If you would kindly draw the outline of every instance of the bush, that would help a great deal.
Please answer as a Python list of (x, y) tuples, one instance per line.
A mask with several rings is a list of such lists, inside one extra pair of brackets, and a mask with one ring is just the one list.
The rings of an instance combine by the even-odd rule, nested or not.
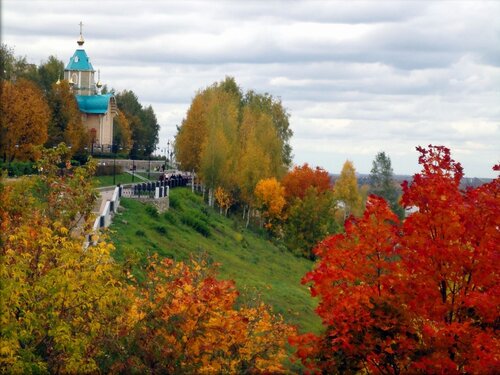
[(164, 226), (155, 226), (154, 229), (156, 232), (162, 235), (166, 235), (167, 233), (167, 228)]
[(177, 225), (177, 219), (173, 213), (169, 211), (166, 211), (164, 214), (164, 218), (170, 223), (175, 225), (176, 223)]
[(209, 222), (209, 218), (207, 213), (202, 209), (201, 211), (194, 209), (188, 209), (186, 213), (190, 216), (196, 219), (208, 224)]
[(0, 169), (4, 169), (8, 171), (8, 175), (12, 177), (17, 176), (36, 174), (37, 172), (34, 162), (28, 162), (14, 161), (10, 163), (0, 163)]
[(135, 233), (135, 235), (140, 237), (144, 237), (146, 236), (144, 231), (142, 230), (137, 230)]
[(181, 221), (182, 223), (191, 227), (199, 233), (206, 237), (210, 237), (210, 230), (207, 224), (201, 220), (200, 220), (194, 216), (190, 215), (190, 213), (186, 213), (182, 216)]
[(169, 198), (169, 206), (174, 209), (176, 209), (180, 208), (180, 202), (178, 198), (179, 197), (173, 196), (171, 195)]
[(151, 205), (147, 205), (146, 207), (146, 211), (150, 217), (154, 218), (155, 219), (159, 217), (159, 213), (157, 208)]

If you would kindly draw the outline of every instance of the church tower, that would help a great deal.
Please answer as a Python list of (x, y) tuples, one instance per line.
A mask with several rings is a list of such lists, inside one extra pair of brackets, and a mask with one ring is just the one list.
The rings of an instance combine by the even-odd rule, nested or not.
[(118, 113), (115, 97), (113, 93), (101, 94), (100, 89), (102, 85), (99, 78), (97, 84), (94, 79), (95, 71), (88, 56), (83, 48), (84, 40), (82, 32), (83, 23), (80, 21), (80, 37), (78, 41), (78, 47), (74, 53), (64, 71), (64, 79), (68, 81), (76, 98), (82, 116), (82, 120), (89, 133), (90, 145), (91, 152), (112, 152), (113, 136), (113, 119)]
[(79, 47), (74, 53), (64, 71), (64, 78), (72, 85), (74, 93), (77, 95), (95, 95), (97, 92), (94, 77), (95, 71), (88, 56), (83, 48), (84, 40), (82, 32), (83, 23), (80, 21), (80, 37), (77, 43)]

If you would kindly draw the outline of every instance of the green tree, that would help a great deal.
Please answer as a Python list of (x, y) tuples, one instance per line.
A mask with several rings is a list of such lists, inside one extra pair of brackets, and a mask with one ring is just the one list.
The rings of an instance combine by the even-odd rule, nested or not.
[(117, 104), (120, 111), (124, 114), (128, 121), (132, 135), (132, 147), (130, 151), (131, 157), (135, 158), (148, 156), (155, 150), (158, 142), (159, 125), (156, 116), (152, 107), (150, 106), (143, 108), (134, 92), (130, 90), (125, 90), (116, 95)]
[(321, 241), (329, 235), (336, 233), (341, 229), (335, 220), (336, 204), (332, 190), (327, 190), (320, 192), (314, 187), (309, 187), (305, 192), (303, 198), (297, 198), (293, 200), (287, 212), (287, 218), (284, 224), (284, 242), (289, 250), (298, 255), (303, 256), (309, 259), (316, 259), (313, 250), (317, 243)]
[(26, 57), (15, 57), (13, 49), (2, 43), (0, 50), (0, 74), (3, 80), (16, 81), (17, 79), (24, 78), (31, 80), (37, 76), (37, 68), (35, 64), (28, 63)]
[(51, 119), (48, 129), (48, 138), (45, 146), (52, 147), (56, 146), (62, 142), (72, 146), (72, 153), (85, 154), (84, 148), (89, 144), (89, 136), (82, 122), (82, 118), (74, 95), (67, 81), (64, 80), (59, 83), (53, 83), (52, 88), (48, 94), (48, 103), (51, 110)]
[(54, 87), (53, 85), (60, 79), (62, 79), (62, 75), (64, 71), (64, 63), (56, 58), (55, 56), (48, 56), (50, 57), (37, 68), (37, 74), (34, 78), (36, 82), (44, 92), (47, 96), (51, 90), (52, 91)]
[(394, 180), (390, 157), (383, 152), (379, 152), (373, 161), (370, 176), (370, 193), (374, 194), (383, 198), (388, 202), (393, 212), (397, 214), (400, 219), (404, 219), (404, 210), (398, 201), (400, 196), (400, 193)]
[(140, 117), (143, 128), (144, 137), (142, 142), (136, 140), (143, 145), (145, 155), (151, 155), (155, 150), (159, 140), (159, 132), (160, 126), (157, 119), (156, 115), (151, 105), (149, 105), (141, 111)]

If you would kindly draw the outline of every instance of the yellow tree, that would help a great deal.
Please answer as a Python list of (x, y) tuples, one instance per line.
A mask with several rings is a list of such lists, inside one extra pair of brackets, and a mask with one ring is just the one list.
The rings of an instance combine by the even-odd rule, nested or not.
[(213, 205), (213, 197), (214, 189), (219, 186), (231, 187), (228, 181), (234, 170), (234, 157), (237, 138), (238, 116), (238, 104), (233, 95), (223, 91), (220, 87), (215, 87), (206, 91), (207, 101), (207, 136), (202, 145), (200, 157), (200, 168), (199, 172), (200, 176), (209, 189), (209, 205)]
[(220, 208), (220, 214), (222, 214), (223, 209), (224, 211), (224, 215), (227, 216), (228, 211), (231, 206), (233, 203), (233, 199), (231, 193), (226, 190), (222, 187), (218, 186), (215, 190), (215, 199)]
[(0, 98), (0, 151), (4, 161), (8, 160), (11, 161), (15, 158), (22, 159), (35, 159), (39, 157), (35, 147), (41, 145), (47, 140), (47, 129), (50, 118), (50, 110), (40, 89), (33, 83), (24, 79), (19, 79), (17, 82), (1, 81)]
[(114, 138), (113, 142), (117, 145), (122, 148), (123, 152), (127, 152), (131, 149), (132, 145), (132, 133), (131, 129), (130, 124), (126, 116), (122, 111), (118, 111), (118, 115), (114, 119), (114, 124), (115, 128), (114, 133)]
[(254, 203), (254, 191), (257, 184), (260, 180), (271, 177), (282, 177), (285, 171), (281, 156), (281, 142), (276, 133), (271, 117), (265, 113), (259, 112), (255, 108), (245, 107), (243, 111), (243, 116), (239, 134), (240, 144), (237, 172), (237, 181), (241, 197), (248, 207), (247, 216), (247, 226), (249, 222), (251, 208)]
[(200, 157), (202, 146), (205, 141), (207, 135), (206, 96), (203, 92), (198, 92), (193, 100), (185, 118), (177, 132), (175, 143), (175, 152), (177, 161), (180, 163), (183, 170), (193, 170), (199, 173), (200, 165)]
[(281, 153), (281, 161), (284, 166), (288, 168), (291, 164), (292, 159), (291, 148), (289, 141), (293, 133), (289, 126), (289, 115), (283, 106), (280, 99), (275, 98), (271, 95), (267, 93), (263, 94), (258, 94), (251, 90), (249, 90), (244, 97), (244, 106), (249, 107), (259, 112), (270, 116), (275, 130), (280, 141)]
[(344, 164), (341, 173), (334, 186), (334, 198), (342, 204), (344, 212), (344, 219), (352, 214), (357, 215), (361, 214), (362, 208), (362, 197), (359, 192), (355, 169), (353, 163), (348, 160)]
[(255, 193), (256, 203), (266, 221), (266, 227), (269, 229), (273, 229), (274, 223), (282, 219), (283, 209), (286, 203), (285, 197), (285, 189), (274, 177), (265, 179), (259, 181), (255, 189)]
[[(124, 286), (122, 272), (111, 256), (112, 246), (103, 242), (89, 248), (83, 249), (83, 236), (79, 230), (70, 231), (71, 219), (65, 216), (63, 206), (68, 204), (74, 199), (82, 206), (92, 207), (90, 180), (85, 168), (68, 171), (64, 177), (56, 178), (57, 166), (50, 167), (48, 160), (42, 159), (44, 177), (24, 178), (17, 183), (4, 186), (0, 183), (0, 301), (0, 373), (97, 373), (109, 357), (108, 352), (111, 344), (117, 341), (121, 327), (120, 315), (128, 306), (128, 288)], [(54, 204), (58, 205), (60, 215), (50, 210)], [(58, 150), (50, 150), (52, 157)], [(52, 192), (52, 188), (57, 188), (57, 195)], [(67, 206), (68, 211), (72, 211), (73, 207)]]

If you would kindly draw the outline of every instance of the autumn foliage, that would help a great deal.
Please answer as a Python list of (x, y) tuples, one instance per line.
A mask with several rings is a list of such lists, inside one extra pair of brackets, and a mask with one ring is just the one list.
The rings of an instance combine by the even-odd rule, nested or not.
[(296, 166), (284, 176), (282, 183), (285, 189), (285, 194), (287, 199), (298, 198), (303, 199), (308, 189), (314, 187), (319, 194), (332, 188), (332, 184), (328, 172), (320, 167), (313, 169), (306, 163), (301, 166)]
[(85, 248), (83, 235), (92, 221), (90, 214), (95, 198), (90, 176), (94, 167), (93, 163), (75, 169), (66, 162), (70, 152), (63, 144), (53, 149), (46, 150), (37, 164), (40, 174), (5, 186), (0, 179), (0, 356), (0, 373), (275, 373), (284, 372), (282, 363), (286, 357), (286, 337), (295, 331), (279, 316), (272, 314), (270, 308), (257, 300), (244, 304), (237, 300), (238, 294), (233, 281), (217, 279), (215, 269), (204, 259), (187, 263), (152, 258), (148, 265), (137, 265), (141, 271), (146, 266), (145, 280), (130, 274), (130, 259), (124, 264), (112, 258), (113, 246), (102, 238), (96, 245)]
[(1, 286), (0, 323), (0, 373), (69, 373), (96, 372), (106, 351), (107, 343), (118, 337), (118, 318), (126, 305), (127, 287), (120, 287), (120, 271), (111, 258), (112, 245), (103, 242), (87, 249), (83, 249), (83, 239), (76, 227), (85, 228), (85, 206), (91, 211), (93, 195), (88, 172), (92, 165), (57, 176), (60, 170), (55, 163), (64, 155), (65, 147), (48, 150), (39, 164), (42, 176), (30, 179), (26, 178), (19, 183), (6, 186), (0, 183), (0, 280)]
[(37, 147), (43, 144), (47, 139), (47, 130), (50, 119), (50, 110), (44, 98), (41, 90), (33, 82), (23, 79), (21, 79), (14, 83), (9, 81), (0, 80), (0, 154), (4, 161), (11, 161), (17, 158), (23, 160), (39, 158)]
[(188, 264), (167, 259), (161, 260), (153, 259), (149, 267), (146, 285), (137, 289), (137, 294), (127, 316), (129, 327), (123, 334), (127, 343), (126, 347), (131, 347), (123, 361), (117, 363), (112, 367), (116, 371), (122, 371), (144, 373), (154, 368), (155, 372), (166, 373), (278, 373), (284, 370), (281, 364), (286, 355), (284, 348), (287, 336), (292, 333), (291, 327), (287, 326), (280, 317), (273, 316), (265, 305), (259, 303), (252, 307), (235, 308), (237, 292), (233, 281), (217, 280), (214, 268), (208, 266), (205, 260), (193, 260)]
[(283, 210), (286, 202), (284, 196), (284, 189), (278, 181), (274, 178), (269, 178), (267, 179), (260, 180), (256, 186), (254, 194), (257, 202), (257, 207), (259, 207), (266, 222), (266, 226), (271, 229), (273, 222), (282, 218)]
[(418, 147), (422, 172), (415, 175), (412, 182), (403, 184), (402, 204), (407, 208), (414, 207), (419, 209), (400, 224), (383, 199), (373, 196), (369, 198), (363, 217), (350, 219), (346, 224), (345, 233), (328, 238), (317, 247), (316, 252), (320, 260), (315, 269), (304, 277), (303, 282), (310, 283), (313, 296), (319, 296), (320, 302), (317, 311), (325, 326), (325, 332), (321, 335), (308, 334), (290, 338), (291, 342), (298, 347), (297, 355), (308, 369), (313, 372), (353, 373), (362, 372), (395, 374), (402, 373), (495, 373), (500, 364), (500, 345), (498, 329), (500, 299), (498, 274), (500, 211), (500, 178), (474, 189), (460, 190), (459, 186), (463, 173), (460, 164), (451, 159), (450, 152), (446, 147), (430, 146), (426, 149)]

